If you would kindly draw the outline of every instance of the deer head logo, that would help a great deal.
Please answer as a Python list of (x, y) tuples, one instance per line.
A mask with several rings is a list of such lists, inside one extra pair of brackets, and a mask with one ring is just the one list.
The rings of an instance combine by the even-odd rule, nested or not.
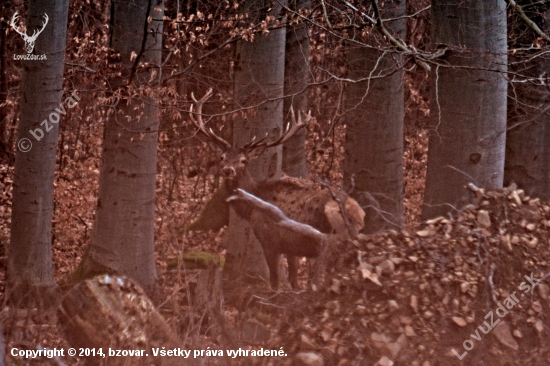
[(12, 18), (10, 25), (17, 33), (21, 35), (25, 43), (25, 49), (28, 54), (32, 53), (34, 48), (36, 39), (42, 32), (45, 28), (47, 24), (49, 19), (48, 15), (44, 12), (44, 21), (42, 27), (39, 31), (34, 29), (32, 36), (28, 36), (26, 30), (23, 32), (19, 30), (15, 23), (19, 17), (17, 10)]

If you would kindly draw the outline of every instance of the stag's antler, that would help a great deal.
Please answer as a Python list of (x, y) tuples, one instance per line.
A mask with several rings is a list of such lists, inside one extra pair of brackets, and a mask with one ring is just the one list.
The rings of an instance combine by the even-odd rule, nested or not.
[(292, 106), (290, 108), (291, 117), (291, 121), (287, 125), (281, 136), (277, 139), (271, 142), (265, 142), (267, 136), (257, 141), (252, 141), (243, 146), (243, 148), (248, 149), (254, 149), (259, 147), (263, 147), (267, 148), (276, 146), (285, 142), (288, 140), (309, 122), (311, 118), (311, 111), (309, 111), (307, 115), (302, 112), (305, 116), (305, 120), (303, 122), (300, 115), (298, 117), (298, 121), (296, 121), (295, 115)]
[[(267, 135), (257, 141), (254, 139), (243, 146), (242, 149), (248, 150), (252, 150), (260, 147), (265, 148), (276, 146), (285, 142), (308, 123), (311, 118), (311, 111), (309, 111), (307, 115), (304, 112), (305, 119), (303, 122), (300, 115), (297, 122), (295, 116), (292, 105), (290, 109), (291, 116), (291, 120), (279, 138), (271, 142), (266, 142)], [(192, 104), (189, 112), (191, 120), (201, 133), (224, 149), (228, 149), (231, 148), (231, 144), (222, 138), (216, 135), (211, 128), (207, 130), (202, 119), (202, 106), (212, 95), (212, 88), (210, 88), (204, 96), (199, 101), (195, 98), (193, 93), (191, 93), (191, 97), (196, 105), (196, 111), (194, 111), (194, 105)]]
[[(207, 137), (224, 149), (228, 149), (231, 148), (231, 144), (222, 138), (216, 135), (211, 128), (207, 130), (204, 125), (202, 118), (202, 107), (205, 102), (213, 95), (211, 87), (204, 96), (199, 100), (195, 98), (193, 93), (191, 93), (191, 98), (196, 104), (196, 112), (193, 111), (194, 106), (192, 104), (189, 112), (191, 120), (196, 127)], [(195, 115), (198, 117), (195, 119)]]

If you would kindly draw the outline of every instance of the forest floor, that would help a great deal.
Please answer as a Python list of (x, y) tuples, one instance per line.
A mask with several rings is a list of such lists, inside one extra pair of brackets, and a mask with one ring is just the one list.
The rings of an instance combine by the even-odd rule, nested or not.
[[(182, 228), (198, 214), (212, 191), (212, 176), (190, 172), (183, 177), (169, 171), (170, 164), (160, 154), (157, 207), (156, 244), (159, 291), (157, 306), (187, 349), (226, 348), (285, 350), (286, 357), (201, 358), (203, 364), (411, 365), (549, 365), (550, 361), (548, 342), (550, 297), (550, 204), (527, 197), (523, 191), (511, 187), (495, 192), (471, 191), (473, 205), (449, 216), (418, 224), (426, 164), (426, 135), (421, 133), (405, 139), (405, 195), (406, 228), (400, 232), (393, 231), (359, 238), (345, 247), (334, 260), (319, 291), (262, 291), (250, 295), (237, 306), (225, 306), (224, 311), (225, 329), (255, 323), (253, 335), (238, 339), (210, 324), (196, 321), (198, 314), (190, 314), (188, 290), (196, 280), (197, 270), (169, 269), (168, 262), (184, 253), (203, 250), (222, 256), (225, 252), (221, 245), (224, 232), (182, 234)], [(97, 194), (99, 160), (97, 155), (67, 160), (59, 171), (56, 180), (53, 242), (55, 277), (59, 283), (76, 268), (89, 241)], [(69, 347), (59, 329), (54, 313), (43, 313), (38, 309), (25, 310), (3, 305), (0, 315), (8, 350), (16, 346)], [(0, 226), (1, 260), (0, 285), (4, 300), (6, 257), (5, 245), (9, 239), (13, 168), (3, 164), (0, 168)], [(66, 357), (59, 360), (68, 365), (84, 364), (81, 359)], [(7, 364), (31, 364), (25, 361), (8, 357)], [(40, 360), (32, 364), (52, 364), (50, 360)]]

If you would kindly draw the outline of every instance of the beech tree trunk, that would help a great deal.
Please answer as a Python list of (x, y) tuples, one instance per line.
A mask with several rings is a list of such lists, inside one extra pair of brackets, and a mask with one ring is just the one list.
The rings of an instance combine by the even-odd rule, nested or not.
[[(5, 55), (7, 50), (6, 45), (6, 30), (9, 26), (7, 21), (0, 21), (0, 104), (3, 104), (6, 100), (8, 94), (6, 72), (6, 59)], [(10, 138), (9, 124), (6, 119), (6, 112), (4, 108), (0, 110), (0, 162), (8, 163), (12, 158), (12, 154), (10, 150)], [(8, 4), (2, 3), (0, 6), (0, 11), (4, 14)]]
[(98, 205), (89, 247), (77, 272), (77, 277), (84, 278), (106, 272), (126, 275), (138, 282), (147, 291), (153, 291), (157, 280), (154, 252), (154, 224), (157, 152), (157, 140), (159, 120), (157, 103), (150, 97), (129, 97), (128, 93), (136, 92), (136, 87), (148, 83), (158, 77), (158, 68), (140, 71), (138, 62), (159, 66), (161, 61), (163, 2), (150, 0), (118, 0), (113, 2), (111, 45), (115, 53), (120, 53), (120, 61), (123, 71), (121, 77), (113, 81), (116, 93), (121, 94), (113, 113), (109, 115), (105, 128), (102, 164), (100, 173)]
[(3, 333), (3, 327), (0, 323), (0, 366), (5, 366), (5, 345)]
[[(291, 96), (286, 98), (284, 104), (284, 111), (285, 121), (288, 121), (290, 117), (289, 112), (291, 105), (296, 113), (300, 111), (307, 113), (308, 109), (308, 102), (307, 89), (310, 71), (309, 64), (309, 30), (305, 21), (287, 28), (285, 59), (285, 86), (284, 84), (285, 95)], [(308, 170), (305, 147), (306, 135), (307, 130), (304, 127), (283, 145), (283, 155), (282, 168), (284, 172), (290, 176), (304, 178), (308, 175)], [(308, 9), (311, 5), (310, 0), (295, 0), (288, 5), (296, 11), (303, 9)]]
[[(539, 197), (544, 200), (550, 200), (550, 91), (548, 87), (550, 83), (550, 56), (530, 47), (538, 37), (517, 14), (514, 14), (511, 32), (512, 36), (510, 43), (510, 47), (521, 51), (513, 53), (511, 67), (516, 76), (512, 77), (508, 101), (508, 130), (506, 144), (506, 157), (504, 181), (507, 186), (514, 182), (530, 196)], [(548, 35), (550, 31), (550, 3), (528, 1), (517, 1), (522, 5), (531, 5), (523, 8), (527, 16), (537, 24)]]
[[(36, 60), (20, 61), (24, 66), (22, 81), (21, 111), (18, 129), (19, 142), (16, 157), (13, 187), (13, 203), (11, 235), (9, 247), (8, 270), (8, 284), (9, 298), (18, 302), (48, 301), (48, 295), (53, 295), (56, 286), (53, 278), (52, 249), (53, 188), (59, 124), (59, 115), (56, 110), (64, 99), (63, 92), (63, 81), (66, 41), (69, 0), (47, 1), (30, 0), (27, 19), (27, 33), (41, 29), (45, 20), (44, 13), (49, 17), (48, 23), (36, 40), (33, 55), (46, 55), (47, 60)], [(26, 54), (24, 47), (13, 51), (18, 54)]]
[(470, 182), (488, 189), (502, 188), (503, 181), (506, 132), (507, 88), (507, 51), (506, 2), (499, 0), (478, 0), (465, 2), (460, 0), (432, 0), (433, 49), (449, 48), (441, 59), (445, 66), (434, 66), (431, 73), (430, 129), (426, 186), (422, 215), (424, 219), (443, 215), (450, 211), (459, 209), (468, 203), (469, 193), (464, 187)]
[[(364, 233), (372, 233), (384, 229), (401, 227), (403, 223), (403, 156), (404, 84), (403, 59), (397, 51), (379, 51), (374, 48), (361, 47), (355, 44), (351, 44), (347, 53), (349, 78), (358, 81), (347, 84), (346, 99), (346, 132), (344, 174), (345, 182), (353, 182), (353, 190), (351, 194), (366, 212)], [(385, 1), (385, 6), (381, 10), (381, 17), (386, 18), (396, 18), (405, 15), (405, 0)], [(406, 21), (402, 19), (384, 23), (398, 38), (405, 39)], [(372, 37), (371, 43), (378, 42)]]
[[(244, 112), (235, 122), (233, 133), (233, 145), (239, 147), (252, 140), (255, 135), (258, 139), (269, 133), (270, 138), (276, 138), (282, 133), (285, 56), (285, 48), (286, 32), (285, 27), (270, 31), (267, 35), (255, 34), (253, 42), (238, 41), (236, 53), (234, 95), (238, 107), (243, 108), (261, 104), (256, 108)], [(236, 215), (231, 208), (229, 227), (226, 235), (225, 244), (228, 249), (226, 262), (224, 267), (225, 277), (231, 280), (237, 280), (244, 277), (269, 279), (268, 273), (262, 249), (247, 222)], [(260, 180), (280, 178), (282, 161), (282, 147), (278, 146), (266, 150), (261, 156), (249, 163), (249, 170), (254, 177)], [(251, 16), (254, 23), (261, 21), (260, 16), (261, 12), (277, 16), (283, 7), (277, 2), (246, 0), (244, 6)]]

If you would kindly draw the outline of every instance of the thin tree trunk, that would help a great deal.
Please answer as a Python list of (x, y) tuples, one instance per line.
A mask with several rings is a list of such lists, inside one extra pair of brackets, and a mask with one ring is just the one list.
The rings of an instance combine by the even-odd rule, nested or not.
[[(253, 42), (239, 41), (237, 45), (235, 72), (235, 100), (239, 107), (247, 107), (263, 102), (260, 106), (248, 111), (234, 122), (233, 145), (242, 146), (256, 136), (261, 139), (267, 132), (271, 138), (280, 136), (282, 132), (283, 106), (282, 99), (264, 102), (269, 99), (282, 98), (284, 85), (285, 51), (286, 29), (281, 28), (264, 35), (256, 34)], [(268, 273), (262, 249), (247, 222), (239, 217), (231, 210), (229, 227), (226, 236), (227, 258), (224, 268), (226, 279), (237, 280), (244, 276), (268, 278)], [(259, 180), (280, 178), (282, 161), (282, 146), (267, 149), (259, 158), (250, 162), (249, 169), (253, 176)], [(252, 0), (247, 0), (244, 7), (253, 15), (253, 21), (261, 21), (258, 14), (271, 8), (269, 14), (278, 15), (281, 9), (281, 4)]]
[[(376, 49), (351, 45), (347, 54), (348, 62), (348, 75), (350, 79), (361, 81), (348, 84), (346, 94), (346, 135), (344, 169), (345, 182), (353, 182), (352, 195), (366, 212), (364, 233), (372, 233), (384, 229), (401, 227), (403, 223), (403, 133), (404, 111), (404, 85), (403, 59), (395, 50), (380, 51)], [(405, 15), (405, 0), (386, 1), (381, 13), (382, 18), (396, 18)], [(406, 27), (405, 17), (384, 25), (401, 39), (405, 39)]]
[(3, 333), (3, 327), (1, 323), (0, 324), (0, 366), (5, 366), (5, 345)]
[(442, 60), (446, 66), (433, 67), (431, 77), (430, 129), (426, 186), (422, 215), (424, 219), (442, 215), (468, 204), (469, 192), (464, 188), (467, 183), (472, 182), (481, 187), (492, 189), (501, 188), (503, 183), (506, 130), (507, 60), (506, 3), (500, 0), (478, 0), (465, 2), (461, 0), (432, 0), (433, 48), (449, 47)]
[[(135, 60), (159, 66), (161, 60), (163, 3), (151, 0), (121, 0), (113, 2), (111, 45), (115, 52), (120, 53), (123, 75), (113, 82), (121, 96), (117, 105), (107, 121), (105, 131), (97, 210), (89, 248), (76, 275), (81, 278), (104, 272), (113, 272), (126, 275), (138, 282), (148, 292), (154, 290), (157, 280), (154, 252), (154, 222), (157, 154), (157, 132), (159, 123), (158, 108), (152, 97), (138, 98), (127, 98), (127, 93), (134, 91), (138, 84), (145, 84), (158, 75), (158, 69), (140, 72)], [(127, 85), (130, 79), (133, 84)]]
[[(307, 113), (308, 109), (308, 97), (306, 89), (308, 85), (310, 71), (309, 66), (309, 30), (305, 22), (302, 22), (297, 25), (287, 28), (286, 40), (285, 63), (285, 95), (292, 95), (284, 101), (284, 116), (289, 116), (289, 110), (292, 105), (295, 112), (302, 111)], [(283, 155), (282, 168), (284, 172), (290, 176), (304, 178), (308, 175), (308, 170), (305, 147), (306, 135), (306, 129), (302, 129), (283, 145)], [(308, 9), (311, 4), (310, 0), (295, 0), (293, 8), (297, 11), (301, 9)]]
[[(550, 92), (548, 88), (550, 77), (548, 73), (550, 69), (550, 56), (546, 54), (539, 54), (541, 50), (530, 48), (537, 36), (515, 13), (511, 31), (512, 35), (511, 46), (521, 50), (512, 56), (512, 69), (516, 75), (511, 84), (508, 101), (508, 129), (506, 144), (506, 160), (504, 181), (506, 185), (514, 182), (529, 195), (550, 201)], [(527, 16), (542, 28), (547, 34), (550, 30), (550, 5), (539, 2), (535, 4), (529, 0), (518, 2), (522, 5), (533, 4), (524, 8)]]
[[(6, 52), (6, 35), (7, 21), (0, 21), (0, 104), (6, 103), (7, 97), (7, 89), (6, 66), (6, 60), (5, 56)], [(9, 147), (9, 125), (6, 119), (6, 109), (1, 107), (0, 112), (0, 162), (4, 161), (7, 163), (10, 159), (11, 152)], [(5, 14), (6, 4), (2, 3), (0, 6), (0, 11)]]
[[(8, 287), (13, 301), (48, 301), (48, 294), (53, 294), (56, 285), (53, 277), (52, 248), (53, 187), (60, 115), (56, 111), (62, 101), (67, 22), (69, 0), (47, 1), (30, 0), (27, 25), (28, 35), (35, 29), (40, 30), (45, 20), (44, 13), (50, 18), (47, 25), (37, 39), (34, 48), (34, 55), (46, 54), (47, 60), (37, 61), (33, 60), (23, 61), (24, 67), (22, 86), (21, 111), (18, 129), (19, 142), (16, 157), (13, 188), (13, 211), (8, 263)], [(23, 48), (16, 53), (25, 54)]]

